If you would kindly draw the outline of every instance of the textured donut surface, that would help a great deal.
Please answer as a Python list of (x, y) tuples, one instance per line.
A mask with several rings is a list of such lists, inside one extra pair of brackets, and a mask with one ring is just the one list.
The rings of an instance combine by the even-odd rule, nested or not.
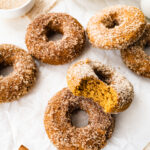
[[(49, 102), (45, 113), (45, 117), (44, 122), (46, 131), (48, 136), (55, 146), (60, 150), (99, 150), (105, 146), (106, 145), (106, 141), (110, 138), (114, 129), (115, 123), (114, 117), (109, 114), (106, 114), (98, 104), (93, 101), (93, 100), (81, 97), (74, 96), (68, 88), (64, 88), (55, 95)], [(87, 126), (78, 128), (72, 125), (70, 117), (73, 111), (79, 109), (83, 110), (87, 112), (89, 117)]]
[(88, 98), (92, 98), (94, 101), (98, 102), (101, 107), (103, 107), (104, 111), (108, 113), (115, 113), (120, 112), (128, 108), (131, 103), (133, 99), (133, 87), (129, 81), (123, 76), (115, 70), (113, 69), (109, 66), (103, 64), (97, 61), (94, 61), (87, 59), (86, 60), (80, 61), (71, 66), (68, 71), (67, 76), (67, 81), (69, 89), (73, 92), (74, 95), (79, 96), (83, 96)]
[(146, 25), (146, 21), (144, 15), (141, 10), (135, 7), (131, 6), (119, 5), (115, 5), (117, 6), (112, 6), (104, 9), (100, 12), (98, 13), (89, 20), (87, 27), (87, 31), (90, 42), (96, 47), (100, 48), (109, 49), (123, 49), (137, 41), (141, 36), (144, 32)]
[(145, 53), (144, 48), (148, 46), (150, 46), (150, 24), (147, 24), (145, 32), (142, 37), (141, 37), (139, 41), (138, 41), (134, 44), (133, 45), (128, 47), (127, 49), (123, 49), (121, 50), (121, 54), (123, 61), (131, 70), (139, 75), (150, 78), (150, 57), (149, 55)]
[[(83, 28), (79, 22), (74, 18), (64, 13), (49, 13), (45, 15), (42, 15), (37, 18), (28, 26), (26, 36), (26, 44), (30, 54), (34, 56), (36, 58), (40, 60), (45, 63), (57, 65), (67, 63), (71, 61), (77, 57), (83, 50), (83, 48), (85, 44), (85, 32)], [(49, 41), (48, 36), (49, 34), (50, 36), (52, 32), (57, 32), (62, 34), (63, 35), (62, 39), (54, 41)]]
[(32, 58), (27, 52), (20, 48), (14, 45), (4, 44), (2, 45), (0, 45), (0, 65), (2, 68), (6, 66), (13, 66), (13, 72), (12, 72), (7, 76), (0, 76), (0, 103), (7, 102), (11, 102), (11, 101), (19, 99), (22, 96), (26, 94), (33, 85), (36, 79), (36, 66), (33, 59)]

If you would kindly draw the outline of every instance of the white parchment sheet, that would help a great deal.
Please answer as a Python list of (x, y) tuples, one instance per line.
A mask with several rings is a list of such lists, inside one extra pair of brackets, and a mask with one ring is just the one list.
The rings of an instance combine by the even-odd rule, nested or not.
[[(127, 77), (131, 81), (134, 86), (135, 93), (135, 97), (133, 102), (128, 110), (117, 115), (116, 120), (116, 125), (114, 133), (104, 150), (142, 150), (146, 144), (150, 141), (150, 79), (143, 78), (135, 74), (128, 69), (124, 64), (120, 56), (120, 52), (116, 50), (116, 51), (101, 50), (93, 47), (87, 42), (87, 46), (81, 56), (77, 58), (74, 62), (64, 65), (58, 66), (54, 66), (41, 63), (37, 61), (39, 71), (37, 81), (34, 87), (27, 95), (23, 97), (18, 101), (12, 102), (13, 103), (0, 104), (0, 150), (18, 150), (19, 146), (23, 144), (31, 150), (56, 150), (52, 143), (50, 143), (45, 131), (43, 121), (44, 113), (49, 99), (57, 92), (63, 88), (67, 86), (66, 81), (66, 73), (69, 66), (79, 60), (83, 58), (89, 58), (96, 59), (106, 64), (112, 65), (114, 67), (121, 73)], [(56, 12), (65, 12), (69, 14), (78, 19), (81, 24), (86, 28), (87, 23), (90, 17), (96, 12), (107, 6), (117, 4), (123, 4), (134, 5), (139, 7), (139, 0), (60, 0), (56, 5), (51, 11)], [(4, 20), (0, 19), (0, 43), (8, 43), (15, 44), (27, 50), (25, 43), (25, 34), (27, 26), (31, 21), (26, 17), (21, 17), (14, 19), (8, 20)]]

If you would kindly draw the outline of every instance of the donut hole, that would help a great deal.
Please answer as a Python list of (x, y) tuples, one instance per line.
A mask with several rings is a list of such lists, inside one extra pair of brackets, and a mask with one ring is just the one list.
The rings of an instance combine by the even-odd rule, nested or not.
[(13, 66), (11, 65), (0, 64), (0, 75), (4, 77), (5, 77), (11, 74), (14, 70), (13, 71)]
[(61, 32), (52, 30), (51, 29), (47, 29), (46, 35), (47, 41), (56, 41), (61, 40), (63, 36)]
[(96, 74), (99, 79), (108, 85), (110, 84), (110, 81), (107, 79), (109, 79), (108, 75), (104, 75), (101, 71), (99, 71), (96, 69), (94, 69), (94, 73)]
[(72, 126), (74, 126), (78, 128), (85, 127), (88, 125), (88, 113), (85, 111), (80, 109), (76, 109), (72, 111), (70, 117)]
[(105, 27), (109, 29), (116, 28), (114, 27), (119, 26), (120, 23), (119, 22), (116, 16), (116, 14), (112, 14), (108, 16), (103, 18), (101, 22), (102, 22)]
[(116, 19), (114, 20), (108, 24), (104, 25), (107, 26), (105, 27), (109, 29), (114, 28), (117, 26), (119, 26), (119, 24), (117, 20)]
[(150, 56), (150, 43), (148, 43), (144, 46), (144, 50), (146, 54)]

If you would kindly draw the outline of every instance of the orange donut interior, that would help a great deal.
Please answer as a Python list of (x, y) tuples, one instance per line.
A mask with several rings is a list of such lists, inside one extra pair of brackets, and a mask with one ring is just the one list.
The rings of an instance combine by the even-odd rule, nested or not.
[(96, 103), (97, 101), (102, 108), (103, 106), (104, 111), (108, 113), (115, 112), (116, 112), (116, 107), (118, 103), (118, 96), (116, 91), (103, 80), (97, 79), (93, 77), (94, 78), (89, 77), (85, 77), (87, 78), (82, 79), (78, 87), (77, 85), (76, 87), (72, 92), (77, 96), (83, 96), (87, 98), (92, 98)]

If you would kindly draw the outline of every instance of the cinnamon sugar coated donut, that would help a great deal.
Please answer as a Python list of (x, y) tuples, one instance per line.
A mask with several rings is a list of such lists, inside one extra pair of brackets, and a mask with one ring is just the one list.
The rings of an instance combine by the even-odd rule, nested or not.
[[(100, 106), (96, 103), (93, 100), (81, 97), (77, 97), (72, 94), (68, 88), (64, 88), (55, 95), (49, 102), (45, 113), (45, 117), (44, 122), (46, 131), (48, 136), (53, 143), (58, 149), (59, 150), (99, 150), (105, 146), (107, 141), (111, 136), (113, 132), (115, 124), (115, 122), (114, 117), (109, 114), (104, 113)], [(88, 125), (84, 127), (78, 128), (72, 125), (71, 120), (71, 116), (72, 112), (79, 109), (83, 110), (87, 112), (89, 117), (88, 121)]]
[(123, 76), (115, 70), (110, 67), (99, 62), (86, 59), (87, 60), (80, 61), (70, 67), (67, 74), (67, 81), (69, 89), (73, 92), (74, 95), (79, 96), (83, 96), (89, 98), (91, 98), (96, 102), (102, 107), (103, 107), (104, 111), (108, 113), (115, 113), (120, 112), (128, 108), (131, 103), (133, 99), (134, 92), (133, 91), (133, 87), (129, 81)]
[(123, 49), (137, 41), (141, 36), (144, 32), (146, 25), (146, 21), (143, 13), (137, 8), (132, 6), (118, 5), (116, 6), (112, 6), (104, 9), (100, 12), (98, 13), (89, 20), (87, 27), (87, 31), (90, 42), (96, 47), (100, 48), (109, 49)]
[[(85, 43), (85, 32), (83, 28), (79, 22), (74, 18), (67, 14), (63, 13), (48, 13), (50, 14), (42, 15), (40, 16), (33, 21), (28, 27), (26, 35), (26, 44), (30, 54), (34, 56), (36, 58), (40, 60), (45, 63), (56, 65), (67, 63), (71, 61), (77, 57), (83, 50)], [(53, 41), (49, 41), (48, 37), (52, 32), (56, 32), (60, 33), (64, 36), (61, 40)]]
[(20, 150), (30, 150), (24, 146), (25, 145), (21, 145), (19, 149)]
[(126, 49), (122, 49), (121, 52), (121, 54), (123, 61), (131, 70), (139, 75), (143, 75), (142, 76), (150, 78), (150, 57), (149, 55), (145, 53), (144, 48), (148, 46), (150, 46), (150, 24), (147, 24), (145, 33), (144, 34), (140, 39), (140, 40), (136, 42), (136, 43), (131, 46), (130, 46)]
[(20, 48), (15, 46), (16, 45), (4, 44), (2, 45), (0, 45), (0, 63), (1, 67), (9, 66), (13, 65), (13, 72), (6, 76), (5, 77), (1, 75), (0, 78), (0, 103), (7, 102), (11, 102), (11, 101), (19, 99), (22, 96), (26, 94), (33, 85), (34, 81), (35, 83), (36, 75), (36, 66), (33, 59), (32, 58), (28, 53)]

